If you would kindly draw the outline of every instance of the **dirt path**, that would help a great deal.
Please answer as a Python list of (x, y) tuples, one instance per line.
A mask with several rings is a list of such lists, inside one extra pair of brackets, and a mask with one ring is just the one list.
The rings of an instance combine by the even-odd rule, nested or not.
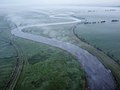
[[(35, 26), (43, 27), (44, 26), (57, 25), (68, 24), (77, 23), (81, 22), (81, 20), (69, 16), (68, 19), (71, 19), (71, 21), (67, 22), (54, 23), (44, 24), (29, 25), (27, 26), (19, 27), (11, 31), (12, 34), (19, 37), (26, 39), (31, 40), (42, 43), (50, 45), (56, 47), (60, 48), (67, 51), (78, 58), (79, 61), (82, 65), (86, 73), (87, 77), (88, 83), (90, 90), (115, 90), (116, 86), (115, 82), (112, 75), (110, 71), (106, 69), (102, 63), (94, 56), (87, 51), (80, 48), (81, 47), (76, 46), (73, 44), (68, 43), (56, 40), (57, 39), (51, 39), (44, 37), (36, 35), (35, 35), (28, 33), (22, 31), (22, 29)], [(51, 16), (49, 17), (56, 18), (61, 18), (63, 19), (64, 17)]]
[(7, 84), (5, 90), (13, 90), (17, 82), (17, 80), (18, 80), (23, 67), (23, 57), (22, 59), (23, 56), (21, 52), (19, 47), (14, 43), (11, 41), (14, 48), (17, 54), (17, 59), (15, 67), (13, 72), (10, 78), (10, 79)]

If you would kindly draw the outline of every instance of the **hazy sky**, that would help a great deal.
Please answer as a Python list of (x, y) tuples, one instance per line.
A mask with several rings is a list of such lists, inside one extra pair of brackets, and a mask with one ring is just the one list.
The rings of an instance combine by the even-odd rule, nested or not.
[(84, 4), (88, 5), (95, 4), (99, 5), (99, 4), (103, 5), (101, 4), (106, 5), (113, 5), (111, 4), (116, 5), (120, 5), (120, 0), (0, 0), (0, 4)]

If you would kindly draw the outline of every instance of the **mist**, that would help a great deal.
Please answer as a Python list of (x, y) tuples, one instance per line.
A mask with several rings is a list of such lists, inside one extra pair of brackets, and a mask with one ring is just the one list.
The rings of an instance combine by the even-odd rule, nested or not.
[(2, 0), (1, 2), (0, 0), (0, 5), (100, 5), (104, 6), (115, 5), (119, 5), (120, 4), (120, 0), (70, 0), (72, 1), (68, 0)]

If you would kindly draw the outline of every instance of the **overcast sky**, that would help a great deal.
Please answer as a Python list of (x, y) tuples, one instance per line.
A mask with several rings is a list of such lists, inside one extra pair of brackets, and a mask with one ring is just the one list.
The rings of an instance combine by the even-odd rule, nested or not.
[(120, 0), (0, 0), (0, 4), (29, 4), (27, 5), (32, 4), (44, 4), (42, 5), (47, 4), (79, 4), (92, 5), (96, 5), (94, 4), (99, 5), (120, 5)]

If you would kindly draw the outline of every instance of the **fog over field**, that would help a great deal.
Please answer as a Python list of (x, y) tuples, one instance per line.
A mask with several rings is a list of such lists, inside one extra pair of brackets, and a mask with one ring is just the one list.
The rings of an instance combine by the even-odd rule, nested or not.
[(0, 0), (0, 90), (120, 90), (120, 0)]
[(99, 5), (103, 6), (110, 5), (120, 5), (120, 0), (1, 0), (0, 3), (2, 5), (37, 5), (35, 4), (40, 5), (61, 5), (59, 4), (66, 5), (72, 5), (70, 4), (75, 5)]

